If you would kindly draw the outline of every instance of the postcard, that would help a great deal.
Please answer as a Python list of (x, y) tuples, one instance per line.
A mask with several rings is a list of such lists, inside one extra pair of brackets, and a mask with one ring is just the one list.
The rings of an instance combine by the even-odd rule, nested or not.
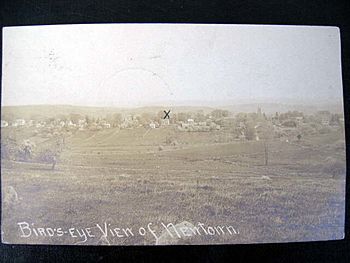
[(337, 27), (313, 26), (175, 24), (86, 24), (9, 27), (3, 28), (1, 123), (1, 234), (3, 243), (17, 244), (88, 245), (183, 245), (270, 243), (344, 239), (346, 165), (340, 33)]

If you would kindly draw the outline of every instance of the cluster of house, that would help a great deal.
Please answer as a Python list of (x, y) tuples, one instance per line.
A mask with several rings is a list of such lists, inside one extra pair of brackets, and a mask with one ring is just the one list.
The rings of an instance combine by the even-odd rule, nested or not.
[(154, 129), (164, 127), (171, 126), (175, 127), (178, 131), (197, 132), (208, 132), (214, 130), (220, 130), (220, 125), (217, 124), (211, 119), (210, 118), (205, 121), (195, 121), (194, 119), (190, 118), (189, 118), (185, 121), (179, 121), (171, 122), (169, 118), (168, 120), (167, 118), (165, 119), (161, 119), (159, 122), (154, 120), (149, 123), (149, 128)]
[[(308, 116), (298, 116), (290, 117), (282, 121), (277, 118), (272, 118), (271, 120), (273, 124), (275, 136), (280, 137), (288, 137), (289, 135), (293, 135), (300, 134), (300, 131), (303, 131), (307, 133), (306, 131), (313, 133), (320, 132), (317, 130), (328, 129), (332, 130), (338, 129), (339, 126), (344, 127), (344, 118), (342, 117), (334, 118), (335, 115), (330, 113), (329, 111), (317, 111), (314, 115)], [(318, 129), (314, 128), (318, 125)]]
[(178, 124), (177, 128), (179, 131), (198, 132), (207, 132), (215, 130), (220, 130), (221, 126), (217, 124), (210, 118), (205, 121), (201, 121), (197, 122), (193, 119), (188, 119), (187, 121), (183, 122), (184, 121), (180, 121), (176, 124)]
[(338, 119), (339, 123), (335, 122), (331, 122), (332, 118), (332, 114), (328, 111), (318, 111), (316, 115), (320, 120), (321, 124), (325, 126), (336, 125), (344, 125), (344, 119), (345, 118), (341, 117)]
[(154, 121), (154, 120), (149, 123), (149, 126), (152, 130), (153, 129), (161, 127), (168, 126), (170, 125), (170, 120), (168, 119), (161, 119), (160, 122)]
[(25, 127), (46, 128), (73, 128), (81, 130), (83, 130), (89, 127), (90, 128), (102, 129), (107, 128), (111, 128), (111, 126), (107, 121), (103, 120), (100, 121), (96, 123), (92, 123), (88, 125), (85, 119), (81, 119), (76, 122), (74, 122), (71, 120), (55, 120), (51, 122), (41, 121), (37, 121), (31, 120), (27, 121), (23, 119), (15, 119), (14, 121), (10, 122), (9, 122), (5, 120), (1, 120), (1, 128), (12, 127)]
[[(5, 120), (1, 120), (1, 128), (10, 127), (8, 126), (14, 127), (25, 126), (27, 124), (25, 120), (23, 119), (16, 119), (15, 121), (11, 122), (9, 122)], [(33, 123), (34, 122), (31, 122), (31, 126)]]
[[(313, 115), (314, 119), (320, 125), (324, 127), (339, 126), (345, 125), (344, 124), (344, 118), (339, 116), (336, 120), (331, 117), (335, 115), (333, 115), (328, 111), (319, 111)], [(286, 127), (299, 127), (304, 125), (308, 123), (308, 119), (303, 116), (297, 116), (295, 117), (290, 117), (286, 120), (282, 121), (282, 122), (277, 119), (272, 118), (273, 123), (277, 126)]]
[[(105, 120), (101, 120), (93, 121), (88, 123), (86, 119), (80, 119), (76, 121), (68, 120), (64, 120), (56, 119), (52, 121), (39, 121), (19, 119), (16, 119), (12, 121), (1, 120), (1, 128), (12, 127), (29, 127), (51, 129), (60, 129), (65, 128), (75, 130), (97, 130), (108, 129), (112, 127), (112, 124)], [(115, 126), (121, 129), (135, 128), (136, 127), (142, 126), (139, 122), (136, 115), (126, 115), (119, 124)], [(157, 128), (163, 126), (170, 125), (169, 119), (162, 119), (160, 122), (152, 121), (148, 124), (152, 128)]]
[[(133, 128), (141, 126), (147, 126), (152, 129), (169, 126), (172, 126), (179, 131), (194, 132), (206, 132), (218, 130), (233, 130), (236, 135), (236, 139), (243, 140), (247, 139), (248, 128), (245, 121), (233, 116), (229, 116), (218, 118), (214, 118), (208, 115), (204, 122), (190, 118), (185, 121), (176, 121), (168, 119), (150, 120), (148, 124), (144, 125), (140, 124), (138, 116), (134, 115), (126, 115), (118, 125), (113, 125), (107, 121), (99, 119), (88, 123), (86, 119), (79, 119), (73, 122), (72, 120), (64, 120), (56, 119), (49, 122), (19, 119), (9, 122), (5, 120), (1, 120), (1, 128), (12, 127), (31, 127), (40, 128), (52, 132), (59, 131), (64, 128), (68, 130), (97, 130), (108, 129), (112, 127), (117, 127), (121, 129)], [(266, 117), (259, 108), (255, 116), (254, 129), (254, 139), (258, 141), (262, 122), (268, 121), (272, 124), (274, 133), (282, 136), (308, 124), (304, 116), (291, 116), (281, 119), (278, 115)], [(314, 116), (320, 125), (327, 127), (334, 125), (334, 121), (332, 121), (332, 114), (328, 111), (319, 111)], [(338, 125), (344, 124), (344, 118), (338, 117)], [(250, 130), (250, 140), (252, 136)]]

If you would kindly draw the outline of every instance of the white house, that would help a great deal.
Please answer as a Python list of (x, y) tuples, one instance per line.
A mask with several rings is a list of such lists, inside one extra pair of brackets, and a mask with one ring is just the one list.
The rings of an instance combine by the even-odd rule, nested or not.
[(8, 127), (8, 122), (4, 120), (1, 120), (1, 128)]
[(103, 128), (107, 128), (107, 129), (111, 128), (111, 124), (107, 123), (102, 123), (104, 124), (101, 124)]
[(86, 124), (86, 120), (84, 119), (79, 119), (78, 121), (78, 125), (81, 126), (87, 125)]
[(188, 124), (192, 124), (193, 125), (194, 124), (194, 120), (193, 119), (189, 119), (187, 120)]
[(168, 119), (161, 119), (161, 125), (165, 126), (166, 125), (170, 125), (170, 120)]
[(34, 125), (34, 120), (29, 120), (27, 124), (30, 128), (31, 127)]
[(15, 127), (20, 126), (24, 126), (26, 122), (24, 119), (17, 119), (14, 121)]
[(70, 127), (74, 127), (77, 125), (75, 124), (70, 120), (66, 122), (67, 126)]

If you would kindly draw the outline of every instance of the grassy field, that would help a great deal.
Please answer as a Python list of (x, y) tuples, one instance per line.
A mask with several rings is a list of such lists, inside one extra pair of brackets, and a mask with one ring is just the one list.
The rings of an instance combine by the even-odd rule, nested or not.
[[(136, 129), (109, 129), (96, 132), (80, 131), (67, 138), (64, 149), (54, 170), (47, 164), (2, 161), (2, 240), (11, 243), (75, 244), (155, 244), (156, 238), (149, 232), (143, 236), (136, 234), (127, 238), (109, 235), (105, 239), (97, 234), (83, 243), (81, 238), (66, 234), (62, 236), (38, 236), (22, 237), (18, 222), (26, 222), (35, 227), (69, 228), (82, 229), (90, 227), (97, 233), (96, 225), (106, 223), (119, 228), (131, 227), (134, 231), (151, 223), (156, 233), (160, 235), (164, 230), (160, 222), (177, 224), (186, 221), (195, 225), (199, 222), (209, 226), (232, 226), (240, 232), (235, 235), (196, 235), (189, 240), (190, 244), (227, 243), (279, 242), (335, 239), (343, 237), (344, 216), (345, 172), (334, 173), (329, 159), (336, 160), (341, 171), (345, 169), (344, 135), (339, 132), (302, 138), (301, 142), (274, 140), (269, 142), (269, 164), (264, 166), (264, 146), (262, 141), (243, 142), (225, 141), (227, 135), (220, 131), (207, 133), (177, 132), (171, 128), (154, 129), (149, 131), (141, 127)], [(32, 137), (37, 144), (50, 143), (50, 139), (44, 140)], [(177, 141), (177, 145), (169, 145), (164, 142), (170, 137)], [(17, 137), (28, 137), (27, 131), (18, 131)]]

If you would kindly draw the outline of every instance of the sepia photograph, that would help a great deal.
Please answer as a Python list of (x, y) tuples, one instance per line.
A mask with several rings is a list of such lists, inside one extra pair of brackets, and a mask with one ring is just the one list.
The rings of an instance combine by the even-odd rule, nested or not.
[(269, 243), (335, 240), (344, 239), (346, 162), (340, 32), (337, 27), (321, 26), (298, 26), (179, 24), (79, 24), (71, 25), (3, 27), (1, 115), (1, 234), (3, 243), (13, 244), (90, 245), (192, 245)]

